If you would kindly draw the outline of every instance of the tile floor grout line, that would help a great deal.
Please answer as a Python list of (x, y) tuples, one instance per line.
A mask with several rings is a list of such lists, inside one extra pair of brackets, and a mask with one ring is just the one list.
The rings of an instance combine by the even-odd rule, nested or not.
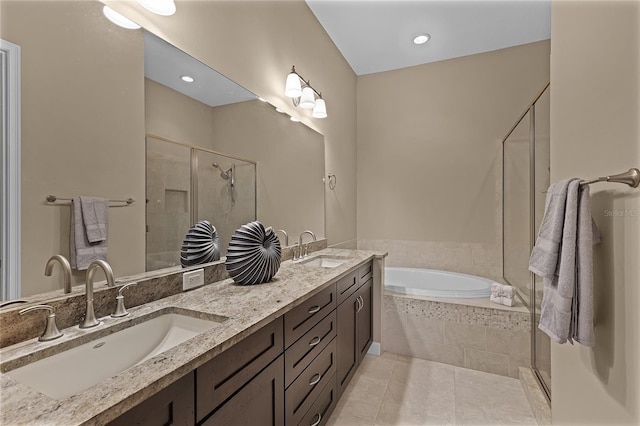
[(389, 384), (391, 380), (391, 378), (397, 362), (397, 358), (395, 358), (391, 367), (391, 373), (388, 378), (385, 382), (385, 388), (381, 399), (375, 414), (374, 419), (372, 426), (375, 426), (378, 420), (378, 417), (386, 396), (389, 389)]

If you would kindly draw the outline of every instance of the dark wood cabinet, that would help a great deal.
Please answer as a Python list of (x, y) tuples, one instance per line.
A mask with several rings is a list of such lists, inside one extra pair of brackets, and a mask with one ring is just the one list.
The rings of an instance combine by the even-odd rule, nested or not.
[(358, 293), (353, 293), (348, 299), (338, 306), (337, 310), (337, 379), (338, 397), (340, 397), (357, 369), (359, 357), (356, 344), (357, 340), (357, 325)]
[(199, 424), (209, 426), (282, 426), (284, 422), (284, 365), (283, 356), (280, 356), (266, 368), (221, 405), (212, 415)]
[(337, 315), (337, 397), (341, 396), (368, 350), (372, 342), (372, 296), (373, 290), (372, 265), (370, 262), (354, 273), (358, 280), (358, 287), (349, 297), (340, 304), (336, 310)]
[(250, 381), (277, 357), (283, 352), (283, 321), (280, 317), (236, 344), (200, 367), (196, 369), (196, 404), (197, 422), (201, 421), (217, 410), (220, 405), (227, 403), (229, 398)]
[(360, 306), (357, 315), (357, 333), (359, 357), (359, 361), (360, 363), (367, 353), (373, 341), (372, 324), (372, 312), (373, 290), (373, 279), (369, 278), (358, 290), (358, 294), (360, 298)]
[(194, 424), (195, 414), (194, 405), (194, 372), (191, 372), (175, 382), (121, 415), (117, 418), (109, 423), (108, 426), (160, 426), (171, 425), (190, 426)]

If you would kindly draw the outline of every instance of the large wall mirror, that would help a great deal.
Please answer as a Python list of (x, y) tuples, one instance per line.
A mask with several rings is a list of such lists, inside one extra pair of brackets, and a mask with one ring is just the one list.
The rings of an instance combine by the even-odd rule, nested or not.
[[(162, 226), (177, 240), (194, 220), (207, 219), (220, 229), (222, 240), (227, 242), (236, 226), (254, 218), (296, 237), (305, 229), (313, 230), (319, 238), (325, 235), (324, 202), (324, 137), (300, 123), (295, 123), (253, 94), (144, 30), (124, 30), (105, 20), (100, 2), (56, 1), (1, 1), (0, 37), (21, 46), (22, 57), (21, 272), (22, 297), (62, 289), (62, 278), (56, 269), (52, 278), (43, 275), (46, 259), (55, 254), (69, 255), (70, 206), (64, 202), (48, 203), (45, 198), (50, 194), (65, 198), (83, 195), (119, 199), (134, 198), (133, 205), (109, 208), (108, 260), (118, 278), (173, 265), (160, 255), (151, 263), (147, 257), (149, 204), (168, 206)], [(201, 178), (196, 188), (201, 201), (196, 212), (189, 211), (188, 218), (177, 215), (179, 206), (191, 208), (189, 188), (162, 188), (170, 202), (147, 189), (157, 183), (147, 178), (149, 152), (159, 150), (196, 149), (201, 151), (198, 167)], [(161, 48), (160, 63), (151, 64), (146, 52), (151, 44)], [(222, 176), (235, 168), (236, 193), (229, 192), (229, 181)], [(229, 219), (252, 196), (255, 203), (233, 220)], [(207, 73), (226, 84), (214, 91), (209, 83)], [(190, 87), (179, 77), (194, 72), (195, 81)], [(84, 272), (73, 271), (74, 284), (84, 283)], [(157, 170), (161, 177), (168, 174), (166, 163)], [(176, 221), (170, 222), (166, 213), (175, 213)], [(238, 185), (254, 189), (240, 193)], [(181, 72), (182, 61), (192, 67)], [(216, 194), (220, 199), (207, 198), (207, 193)], [(182, 158), (189, 166), (192, 159)]]

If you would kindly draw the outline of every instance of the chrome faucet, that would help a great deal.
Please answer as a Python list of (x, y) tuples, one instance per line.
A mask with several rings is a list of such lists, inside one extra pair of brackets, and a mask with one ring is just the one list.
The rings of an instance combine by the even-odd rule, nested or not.
[(278, 233), (282, 233), (284, 236), (284, 246), (288, 246), (289, 244), (288, 239), (288, 235), (286, 231), (282, 229), (281, 229), (276, 232)]
[(115, 312), (110, 317), (116, 318), (120, 318), (129, 315), (129, 313), (126, 309), (124, 302), (124, 298), (123, 291), (128, 288), (132, 286), (136, 286), (137, 284), (136, 282), (132, 282), (121, 286), (116, 297), (117, 304)]
[(49, 305), (36, 305), (21, 310), (19, 313), (21, 315), (37, 310), (46, 310), (49, 312), (47, 316), (46, 326), (44, 331), (38, 340), (42, 342), (51, 341), (63, 336), (63, 333), (59, 331), (56, 322), (56, 315), (53, 307)]
[(314, 242), (317, 241), (315, 234), (311, 231), (309, 230), (305, 230), (300, 234), (299, 239), (298, 245), (300, 252), (299, 258), (301, 258), (308, 254), (306, 253), (306, 249), (304, 253), (303, 252), (303, 248), (302, 244), (303, 240), (303, 235), (308, 234), (312, 237)]
[(62, 270), (64, 278), (64, 293), (71, 293), (71, 269), (69, 261), (65, 257), (61, 255), (54, 255), (48, 259), (45, 268), (45, 276), (52, 276), (53, 267), (56, 262), (60, 263)]
[(100, 260), (94, 260), (89, 266), (86, 273), (86, 284), (85, 282), (86, 290), (85, 292), (86, 296), (86, 310), (85, 317), (82, 324), (78, 327), (83, 328), (91, 328), (100, 325), (101, 322), (96, 319), (94, 311), (93, 300), (93, 281), (96, 270), (100, 268), (103, 270), (106, 277), (108, 286), (115, 286), (115, 282), (113, 272), (111, 266), (106, 261)]

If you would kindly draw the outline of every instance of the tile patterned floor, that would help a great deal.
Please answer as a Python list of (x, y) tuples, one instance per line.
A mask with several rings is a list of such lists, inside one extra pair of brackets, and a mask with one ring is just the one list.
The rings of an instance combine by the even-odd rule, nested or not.
[(537, 425), (536, 420), (527, 400), (519, 380), (450, 365), (392, 354), (385, 353), (380, 357), (367, 355), (339, 402), (327, 425), (332, 426), (369, 426), (464, 425)]

